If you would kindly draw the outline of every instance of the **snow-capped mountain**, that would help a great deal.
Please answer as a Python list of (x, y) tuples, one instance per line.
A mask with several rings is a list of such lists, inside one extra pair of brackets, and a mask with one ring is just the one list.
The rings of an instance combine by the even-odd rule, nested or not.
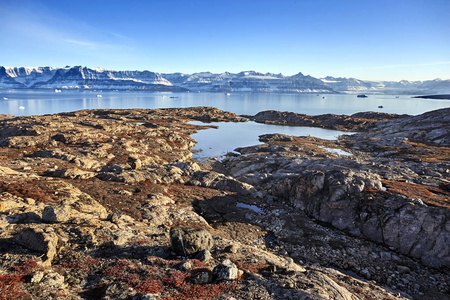
[(338, 92), (351, 92), (368, 91), (374, 88), (371, 83), (360, 80), (353, 78), (343, 78), (341, 77), (337, 78), (329, 76), (326, 77), (321, 79), (321, 80), (334, 90)]
[(426, 91), (431, 94), (439, 94), (450, 93), (450, 80), (446, 80), (436, 79), (435, 80), (425, 81), (417, 87), (418, 89)]
[(14, 88), (19, 88), (23, 86), (24, 85), (20, 83), (15, 80), (14, 79), (13, 77), (8, 74), (5, 68), (6, 67), (0, 67), (0, 85), (1, 87)]
[(329, 76), (320, 79), (300, 73), (292, 76), (286, 76), (282, 74), (268, 73), (262, 73), (254, 71), (245, 71), (238, 73), (232, 73), (228, 72), (220, 73), (202, 72), (190, 74), (178, 73), (157, 73), (149, 71), (118, 71), (99, 68), (94, 69), (78, 66), (72, 67), (68, 66), (63, 68), (41, 67), (0, 67), (0, 88), (93, 89), (140, 90), (179, 92), (183, 91), (204, 92), (252, 92), (297, 93), (374, 93), (397, 94), (429, 94), (450, 93), (450, 80), (442, 80), (438, 79), (426, 81), (367, 81), (351, 78), (333, 77)]
[(437, 79), (425, 81), (409, 81), (405, 80), (397, 81), (365, 81), (353, 78), (338, 78), (330, 76), (320, 79), (335, 91), (341, 93), (361, 93), (386, 94), (435, 94), (450, 93), (450, 80), (445, 80)]
[(0, 68), (0, 86), (8, 88), (46, 88), (69, 89), (120, 89), (122, 90), (137, 89), (157, 91), (185, 91), (185, 89), (175, 86), (169, 81), (163, 78), (159, 74), (148, 71), (118, 71), (108, 70), (100, 68), (92, 69), (86, 67), (76, 66), (77, 67), (53, 68), (48, 67), (30, 68)]
[(24, 87), (28, 87), (29, 86), (37, 81), (45, 81), (50, 79), (53, 77), (57, 70), (56, 68), (48, 67), (18, 67), (20, 68), (14, 67), (16, 68), (9, 68), (5, 69), (7, 74), (14, 79), (14, 81), (20, 84)]
[(160, 75), (173, 84), (187, 89), (191, 91), (210, 92), (270, 92), (293, 93), (335, 93), (332, 89), (319, 80), (310, 76), (305, 76), (300, 73), (293, 76), (285, 76), (281, 74), (265, 73), (261, 73), (254, 71), (245, 71), (235, 74), (227, 72), (216, 74), (208, 72), (195, 73), (190, 75), (181, 73), (167, 74)]

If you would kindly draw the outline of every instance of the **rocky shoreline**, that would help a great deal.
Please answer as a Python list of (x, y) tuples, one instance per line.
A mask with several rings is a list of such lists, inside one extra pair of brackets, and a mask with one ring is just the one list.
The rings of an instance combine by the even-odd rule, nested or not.
[[(417, 116), (364, 113), (347, 116), (328, 115), (310, 116), (285, 112), (266, 111), (253, 116), (240, 116), (209, 107), (168, 109), (90, 110), (41, 116), (19, 117), (0, 114), (0, 299), (355, 299), (449, 299), (450, 290), (450, 109), (444, 109)], [(195, 162), (191, 150), (196, 143), (189, 135), (210, 127), (193, 125), (187, 121), (220, 122), (244, 122), (248, 119), (263, 123), (319, 127), (354, 132), (332, 141), (311, 137), (297, 137), (275, 134), (260, 136), (261, 145), (241, 148), (221, 161)]]

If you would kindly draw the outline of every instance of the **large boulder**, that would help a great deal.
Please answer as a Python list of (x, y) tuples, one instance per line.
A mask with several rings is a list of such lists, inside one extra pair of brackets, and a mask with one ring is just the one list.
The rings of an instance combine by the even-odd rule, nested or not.
[(40, 252), (45, 254), (46, 258), (43, 265), (51, 265), (51, 262), (56, 254), (56, 249), (58, 241), (57, 235), (50, 229), (46, 229), (45, 231), (41, 228), (25, 228), (14, 236), (14, 241), (17, 243), (30, 250)]
[(189, 255), (205, 250), (209, 250), (213, 247), (214, 243), (212, 236), (208, 231), (204, 229), (192, 228), (177, 228), (175, 227), (170, 230), (170, 236), (172, 249), (178, 254), (184, 256)]

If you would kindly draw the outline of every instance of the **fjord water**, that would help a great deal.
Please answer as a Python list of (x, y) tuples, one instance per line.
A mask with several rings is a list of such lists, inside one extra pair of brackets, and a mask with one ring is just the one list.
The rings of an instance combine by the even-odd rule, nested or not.
[[(370, 111), (417, 115), (429, 111), (450, 106), (450, 101), (446, 100), (417, 99), (410, 96), (370, 95), (366, 98), (358, 98), (354, 95), (340, 94), (281, 94), (259, 93), (232, 93), (228, 95), (218, 93), (214, 94), (206, 93), (159, 93), (124, 91), (85, 91), (63, 90), (58, 94), (52, 90), (40, 90), (0, 90), (0, 114), (8, 114), (17, 116), (26, 115), (38, 115), (49, 114), (87, 109), (104, 109), (155, 108), (206, 106), (213, 106), (223, 110), (241, 114), (253, 115), (261, 111), (268, 110), (288, 111), (313, 115), (329, 113), (350, 115), (357, 112)], [(216, 156), (240, 146), (252, 145), (258, 143), (258, 136), (265, 133), (281, 133), (300, 136), (309, 135), (329, 139), (333, 139), (343, 132), (315, 128), (279, 126), (249, 122), (245, 123), (218, 123), (219, 129), (213, 129), (203, 130), (193, 136), (198, 142), (194, 150), (204, 149), (199, 156)]]
[[(0, 113), (15, 115), (39, 115), (87, 109), (95, 109), (114, 108), (118, 109), (141, 108), (189, 107), (196, 106), (213, 106), (226, 111), (230, 111), (239, 114), (248, 114), (252, 115), (264, 110), (271, 110), (288, 111), (313, 115), (328, 113), (341, 114), (351, 114), (364, 111), (376, 111), (392, 113), (416, 115), (428, 111), (450, 106), (450, 101), (446, 100), (417, 99), (406, 96), (376, 95), (371, 95), (367, 98), (358, 98), (354, 95), (340, 94), (325, 94), (321, 95), (311, 94), (237, 93), (227, 95), (220, 93), (159, 93), (124, 91), (88, 91), (62, 90), (61, 93), (56, 93), (52, 90), (36, 90), (24, 89), (22, 90), (0, 90)], [(382, 110), (377, 106), (383, 106)]]

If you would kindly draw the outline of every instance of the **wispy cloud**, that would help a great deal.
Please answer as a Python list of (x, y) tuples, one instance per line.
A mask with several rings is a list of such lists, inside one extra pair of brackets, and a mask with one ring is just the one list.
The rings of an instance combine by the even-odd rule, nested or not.
[(133, 39), (127, 36), (120, 34), (119, 34), (115, 32), (110, 32), (111, 35), (115, 37), (127, 40), (132, 41)]
[(83, 41), (71, 39), (62, 39), (62, 41), (69, 43), (75, 44), (77, 45), (84, 46), (88, 47), (93, 48), (97, 47), (97, 44), (92, 42)]
[(91, 24), (72, 17), (60, 11), (55, 10), (39, 2), (25, 1), (25, 5), (20, 6), (11, 1), (0, 14), (1, 18), (9, 25), (0, 28), (0, 35), (8, 36), (15, 40), (21, 39), (30, 42), (40, 43), (41, 46), (45, 46), (44, 42), (54, 48), (56, 46), (66, 47), (67, 43), (84, 47), (90, 50), (104, 48), (123, 48), (123, 40), (132, 40), (126, 36), (115, 32), (106, 31)]
[(441, 61), (437, 62), (424, 63), (416, 64), (401, 64), (391, 65), (379, 66), (373, 68), (375, 69), (385, 69), (402, 68), (419, 67), (426, 66), (430, 66), (445, 65), (450, 64), (450, 61)]

